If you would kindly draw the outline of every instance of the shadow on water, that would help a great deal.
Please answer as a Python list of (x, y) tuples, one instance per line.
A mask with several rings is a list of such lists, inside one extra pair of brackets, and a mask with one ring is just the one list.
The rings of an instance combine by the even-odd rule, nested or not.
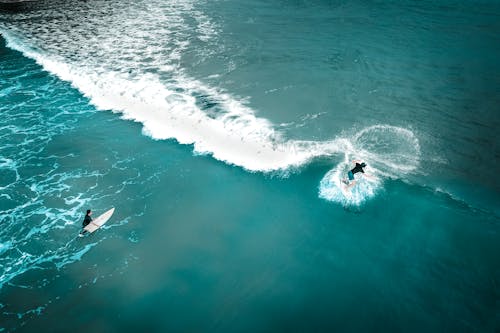
[(48, 6), (52, 6), (61, 1), (43, 0), (0, 0), (0, 11), (8, 13), (19, 13), (26, 12), (39, 9), (44, 8)]

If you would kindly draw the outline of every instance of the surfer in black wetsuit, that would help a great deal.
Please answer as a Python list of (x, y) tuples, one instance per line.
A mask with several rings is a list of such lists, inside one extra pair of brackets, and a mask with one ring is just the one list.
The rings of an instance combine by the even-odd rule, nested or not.
[[(92, 220), (91, 215), (92, 215), (92, 211), (89, 209), (87, 211), (82, 224), (82, 228), (84, 228), (89, 224), (93, 221)], [(83, 231), (79, 234), (81, 235), (85, 234), (87, 231), (85, 230), (81, 230)]]
[(84, 228), (89, 224), (92, 222), (92, 217), (91, 219), (92, 211), (89, 208), (89, 211), (88, 209), (84, 218), (84, 220), (82, 224), (83, 229)]
[(355, 160), (352, 162), (356, 164), (355, 165), (354, 168), (350, 170), (347, 174), (348, 178), (346, 178), (342, 181), (349, 187), (353, 186), (355, 183), (354, 178), (354, 174), (355, 174), (360, 172), (364, 174), (365, 173), (363, 168), (367, 167), (366, 166), (366, 163), (359, 161)]

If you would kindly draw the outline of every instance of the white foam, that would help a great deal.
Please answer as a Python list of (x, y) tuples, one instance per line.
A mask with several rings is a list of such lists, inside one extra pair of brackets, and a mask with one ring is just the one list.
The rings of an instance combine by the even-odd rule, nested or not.
[(12, 242), (10, 241), (6, 241), (8, 242), (0, 243), (0, 254), (1, 254), (8, 250), (12, 247)]
[[(274, 171), (302, 165), (311, 159), (335, 148), (335, 144), (285, 140), (269, 121), (255, 116), (255, 112), (241, 101), (234, 98), (229, 94), (187, 76), (179, 65), (182, 54), (194, 37), (204, 41), (216, 39), (219, 29), (203, 12), (197, 9), (193, 1), (181, 1), (153, 1), (139, 4), (129, 0), (112, 6), (113, 11), (106, 11), (106, 3), (96, 9), (80, 4), (67, 9), (75, 13), (75, 17), (88, 16), (89, 20), (85, 22), (72, 22), (72, 29), (67, 29), (69, 18), (55, 19), (53, 13), (39, 12), (40, 18), (47, 16), (50, 20), (20, 20), (0, 30), (8, 42), (8, 46), (35, 60), (46, 70), (69, 82), (86, 96), (98, 108), (122, 113), (123, 118), (143, 123), (143, 132), (155, 139), (175, 139), (182, 144), (193, 144), (195, 153), (210, 154), (216, 159), (254, 171)], [(217, 105), (210, 110), (203, 106), (204, 100)], [(195, 21), (197, 28), (193, 29), (187, 17)]]

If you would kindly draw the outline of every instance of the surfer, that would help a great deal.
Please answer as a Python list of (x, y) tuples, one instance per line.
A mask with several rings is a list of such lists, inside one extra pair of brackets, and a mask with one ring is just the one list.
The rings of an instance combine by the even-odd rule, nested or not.
[[(85, 216), (82, 224), (82, 228), (84, 228), (89, 224), (92, 222), (92, 217), (91, 219), (92, 211), (89, 209), (88, 209)], [(86, 230), (81, 230), (83, 231), (79, 234), (82, 235), (86, 233)]]
[(354, 174), (361, 172), (362, 173), (366, 175), (364, 169), (367, 166), (366, 163), (362, 162), (358, 160), (354, 160), (353, 163), (355, 163), (355, 165), (347, 174), (347, 178), (344, 178), (343, 181), (347, 186), (349, 188), (355, 185)]

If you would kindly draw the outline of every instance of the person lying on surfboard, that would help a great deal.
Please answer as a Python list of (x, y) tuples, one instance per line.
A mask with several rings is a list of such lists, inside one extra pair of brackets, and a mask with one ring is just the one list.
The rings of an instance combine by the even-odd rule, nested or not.
[(354, 174), (361, 172), (362, 173), (366, 175), (364, 169), (367, 166), (366, 163), (362, 162), (358, 160), (354, 160), (353, 163), (355, 163), (355, 165), (347, 174), (347, 178), (344, 178), (343, 181), (347, 186), (347, 188), (349, 188), (355, 185), (356, 181), (354, 179)]
[[(92, 222), (92, 217), (91, 219), (92, 211), (89, 209), (88, 209), (84, 218), (82, 225), (82, 229), (83, 229), (89, 224)], [(81, 230), (83, 231), (79, 234), (84, 235), (82, 234), (86, 233), (86, 230)]]

